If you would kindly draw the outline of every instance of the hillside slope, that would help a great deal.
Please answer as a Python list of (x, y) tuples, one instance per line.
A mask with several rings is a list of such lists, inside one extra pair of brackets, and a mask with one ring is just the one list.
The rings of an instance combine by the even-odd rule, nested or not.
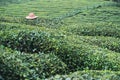
[[(0, 79), (11, 80), (39, 80), (43, 79), (50, 80), (104, 80), (120, 80), (120, 9), (119, 5), (113, 2), (101, 0), (61, 0), (35, 0), (37, 1), (32, 0), (20, 1), (14, 0), (10, 1), (8, 0), (1, 2), (0, 9), (0, 24)], [(29, 12), (33, 12), (39, 17), (34, 20), (29, 20), (25, 19)]]

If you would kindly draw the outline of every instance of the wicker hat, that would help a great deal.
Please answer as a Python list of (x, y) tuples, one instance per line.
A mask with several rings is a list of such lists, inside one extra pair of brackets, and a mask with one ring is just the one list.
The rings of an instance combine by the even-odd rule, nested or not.
[(27, 15), (26, 18), (27, 19), (34, 19), (38, 17), (37, 15), (36, 17), (34, 13), (29, 13), (28, 17)]

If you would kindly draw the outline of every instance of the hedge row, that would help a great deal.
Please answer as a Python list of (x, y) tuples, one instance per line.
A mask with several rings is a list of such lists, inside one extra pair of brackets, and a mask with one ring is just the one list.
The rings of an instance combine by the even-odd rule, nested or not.
[(78, 71), (68, 75), (59, 75), (53, 76), (45, 80), (120, 80), (120, 71), (115, 72), (111, 71), (101, 71), (89, 70), (91, 71), (87, 70), (85, 71)]
[(10, 4), (14, 4), (12, 3), (17, 4), (22, 3), (28, 1), (33, 1), (31, 0), (22, 1), (20, 0), (0, 0), (1, 1), (0, 6), (5, 6)]
[(5, 32), (1, 33), (0, 39), (0, 43), (4, 45), (13, 49), (18, 50), (22, 52), (32, 52), (30, 53), (39, 52), (47, 52), (45, 53), (50, 52), (51, 52), (56, 49), (54, 47), (56, 43), (56, 40), (53, 39), (55, 38), (51, 38), (50, 34), (47, 33), (43, 31), (44, 32), (30, 31), (20, 31), (19, 33), (17, 32), (18, 33), (7, 31), (6, 32), (4, 31)]
[(14, 17), (6, 17), (0, 16), (0, 22), (6, 22), (13, 23), (17, 23), (29, 25), (39, 26), (42, 27), (40, 26), (47, 27), (54, 27), (54, 28), (62, 25), (63, 23), (61, 20), (56, 18), (52, 19), (39, 18), (32, 20), (28, 20), (22, 17), (23, 18), (16, 17), (18, 18)]
[(90, 45), (78, 40), (77, 41), (75, 37), (74, 40), (72, 36), (71, 38), (69, 37), (66, 43), (59, 44), (58, 51), (56, 54), (60, 59), (62, 59), (63, 62), (67, 64), (69, 69), (70, 69), (70, 71), (78, 70), (82, 70), (88, 68), (86, 69), (99, 70), (106, 70), (104, 69), (111, 70), (120, 70), (120, 64), (119, 62), (120, 54), (115, 52), (110, 51), (106, 49), (100, 48), (99, 47)]
[(60, 39), (62, 39), (62, 36), (63, 38), (65, 33), (64, 32), (53, 29), (49, 29), (41, 27), (30, 26), (17, 24), (6, 23), (2, 23), (1, 25), (0, 23), (0, 30), (1, 28), (0, 35), (1, 35), (0, 38), (0, 43), (4, 45), (13, 49), (19, 50), (20, 51), (29, 52), (33, 53), (31, 52), (49, 52), (57, 49), (55, 48), (57, 47), (55, 47), (57, 43), (56, 44), (57, 40), (56, 42), (55, 38)]
[(28, 31), (32, 30), (41, 31), (51, 32), (53, 34), (64, 34), (62, 33), (66, 34), (66, 32), (62, 30), (58, 30), (54, 28), (49, 28), (37, 26), (32, 25), (34, 26), (24, 24), (14, 23), (5, 22), (1, 22), (0, 25), (0, 30), (3, 31), (11, 31), (9, 30), (17, 31), (21, 31), (19, 30), (23, 31), (30, 30)]
[(118, 53), (113, 52), (106, 49), (98, 48), (100, 47), (90, 45), (78, 40), (75, 38), (71, 36), (59, 36), (61, 35), (55, 36), (55, 34), (51, 34), (50, 32), (38, 31), (29, 31), (15, 32), (16, 30), (14, 32), (8, 31), (0, 33), (0, 43), (6, 46), (14, 49), (19, 50), (23, 52), (32, 52), (30, 53), (36, 52), (38, 53), (43, 52), (48, 53), (52, 52), (62, 60), (68, 67), (70, 71), (81, 70), (88, 68), (89, 69), (94, 69), (99, 70), (103, 69), (114, 70), (120, 70), (120, 66), (119, 59), (120, 54)]
[[(116, 38), (111, 37), (97, 36), (80, 36), (78, 39), (84, 42), (86, 42), (92, 45), (97, 45), (103, 48), (106, 48), (116, 52), (120, 52), (120, 40)], [(52, 32), (51, 31), (55, 33), (53, 33), (54, 35), (57, 31), (58, 33), (58, 31), (54, 29), (55, 30), (51, 29), (46, 30), (48, 29), (43, 27), (38, 27), (38, 28), (34, 26), (30, 26), (17, 24), (11, 23), (13, 24), (9, 23), (1, 23), (0, 26), (0, 30), (5, 31), (6, 31), (10, 30), (8, 31), (13, 30), (20, 30), (18, 29), (23, 30), (38, 30), (36, 31), (41, 30), (43, 30), (48, 32)], [(67, 33), (62, 32), (65, 34)]]
[(111, 23), (107, 23), (102, 22), (98, 23), (87, 23), (83, 25), (82, 24), (76, 25), (72, 25), (67, 27), (61, 28), (64, 29), (66, 31), (70, 32), (71, 33), (83, 36), (87, 36), (85, 35), (90, 36), (107, 36), (116, 37), (120, 38), (120, 29), (119, 25), (118, 25)]
[(21, 31), (29, 31), (36, 30), (34, 31), (38, 30), (36, 31), (42, 31), (43, 30), (48, 32), (49, 31), (54, 30), (52, 29), (48, 29), (44, 27), (32, 26), (23, 24), (15, 23), (1, 22), (0, 25), (0, 31), (2, 32), (6, 32), (6, 31), (10, 32), (8, 31), (18, 33)]
[(18, 79), (23, 80), (36, 80), (40, 78), (46, 78), (56, 74), (62, 74), (67, 73), (64, 71), (67, 71), (67, 65), (62, 62), (59, 58), (52, 53), (46, 54), (42, 53), (36, 54), (27, 54), (16, 51), (14, 51), (1, 45), (0, 48), (0, 75), (2, 75), (2, 77), (6, 80), (20, 80)]
[[(56, 57), (53, 53), (49, 54), (27, 54), (21, 53), (17, 51), (14, 51), (10, 49), (3, 47), (5, 46), (0, 46), (0, 72), (2, 76), (5, 80), (15, 80), (19, 79), (34, 80), (38, 79), (38, 80), (42, 78), (43, 79), (47, 78), (47, 76), (51, 78), (45, 80), (58, 79), (79, 79), (83, 80), (90, 79), (102, 79), (119, 80), (120, 78), (120, 73), (115, 72), (103, 71), (84, 71), (76, 72), (72, 74), (68, 75), (57, 75), (55, 76), (53, 75), (58, 74), (63, 74), (67, 72), (67, 66)], [(55, 77), (51, 77), (50, 76), (53, 76)]]
[[(92, 45), (96, 45), (103, 48), (107, 48), (108, 49), (116, 52), (120, 52), (120, 39), (111, 37), (97, 36), (81, 36), (80, 35), (79, 40), (83, 41)], [(77, 37), (77, 39), (78, 39), (78, 38)]]

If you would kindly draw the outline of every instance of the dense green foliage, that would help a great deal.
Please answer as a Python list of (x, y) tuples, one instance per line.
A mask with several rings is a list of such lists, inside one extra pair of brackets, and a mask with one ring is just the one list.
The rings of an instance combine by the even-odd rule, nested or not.
[[(120, 13), (118, 4), (114, 2), (107, 0), (90, 0), (92, 1), (86, 0), (50, 0), (26, 0), (28, 1), (20, 0), (3, 0), (0, 4), (0, 12), (3, 14), (0, 14), (0, 79), (11, 80), (39, 80), (43, 79), (50, 80), (72, 80), (70, 79), (77, 80), (119, 80), (120, 78), (120, 22)], [(29, 12), (33, 12), (39, 17), (33, 20), (29, 20), (25, 19)]]
[(92, 45), (96, 45), (103, 48), (107, 48), (108, 49), (116, 52), (120, 52), (120, 39), (118, 38), (109, 37), (99, 36), (94, 37), (92, 36), (80, 36), (80, 38), (79, 39), (83, 41)]
[(66, 30), (64, 27), (65, 30), (73, 33), (81, 36), (107, 36), (116, 37), (120, 38), (120, 27), (117, 25), (115, 25), (111, 23), (110, 24), (108, 23), (88, 23), (87, 25), (87, 23), (84, 25), (72, 25), (68, 27), (70, 28), (66, 27)]
[[(13, 3), (19, 4), (17, 3), (26, 2), (23, 0), (0, 0), (0, 6), (3, 6)], [(33, 1), (31, 0), (25, 0), (28, 1)]]
[(0, 46), (0, 53), (3, 53), (1, 54), (0, 55), (0, 70), (1, 76), (2, 74), (5, 79), (6, 80), (10, 80), (27, 79), (32, 79), (36, 80), (38, 78), (45, 78), (51, 75), (55, 75), (56, 73), (60, 74), (65, 73), (66, 69), (67, 71), (67, 66), (56, 56), (52, 53), (47, 54), (45, 55), (44, 53), (34, 54), (29, 54), (23, 53), (6, 48), (4, 46)]
[(57, 75), (53, 77), (51, 77), (48, 79), (46, 80), (51, 80), (51, 79), (55, 80), (59, 79), (66, 80), (64, 79), (72, 80), (70, 79), (75, 80), (119, 80), (120, 78), (120, 72), (118, 71), (119, 72), (107, 71), (98, 71), (92, 70), (94, 71), (90, 70), (92, 71), (86, 70), (84, 71), (79, 71), (72, 73), (68, 75)]
[(111, 0), (119, 3), (120, 1), (120, 0)]
[[(56, 34), (56, 35), (51, 32), (45, 32), (44, 30), (37, 32), (38, 31), (28, 30), (24, 30), (27, 32), (23, 32), (22, 29), (21, 30), (19, 25), (18, 29), (20, 30), (16, 30), (17, 26), (12, 26), (14, 27), (8, 27), (4, 29), (4, 27), (1, 28), (5, 31), (1, 31), (1, 38), (0, 43), (6, 46), (17, 50), (22, 49), (19, 51), (26, 52), (39, 52), (39, 53), (43, 52), (47, 53), (50, 52), (54, 52), (56, 56), (62, 60), (67, 66), (68, 68), (66, 72), (69, 71), (73, 71), (87, 69), (104, 70), (120, 70), (119, 59), (120, 54), (100, 48), (96, 46), (89, 45), (81, 41), (77, 40), (76, 39), (76, 38), (69, 36), (60, 36)], [(5, 29), (7, 29), (12, 28), (8, 31)], [(112, 57), (111, 55), (112, 53)], [(69, 44), (70, 43), (72, 44)], [(92, 64), (89, 64), (90, 63)]]

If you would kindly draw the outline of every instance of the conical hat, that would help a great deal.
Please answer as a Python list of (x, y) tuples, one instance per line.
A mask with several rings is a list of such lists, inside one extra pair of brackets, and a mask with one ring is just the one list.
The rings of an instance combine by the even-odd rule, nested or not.
[(27, 15), (26, 18), (27, 19), (34, 19), (38, 17), (37, 15), (36, 17), (34, 13), (29, 13), (28, 17)]

